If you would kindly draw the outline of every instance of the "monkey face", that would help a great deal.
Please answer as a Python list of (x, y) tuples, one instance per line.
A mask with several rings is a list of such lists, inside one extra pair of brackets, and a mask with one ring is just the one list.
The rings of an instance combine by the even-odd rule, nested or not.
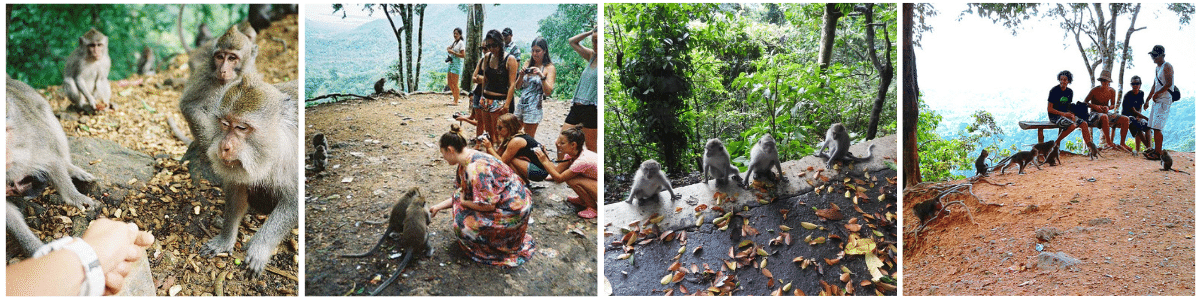
[(762, 149), (767, 153), (777, 153), (776, 147), (776, 143), (772, 136), (768, 134), (763, 136), (760, 140), (760, 144), (762, 145)]
[(643, 170), (648, 174), (652, 172), (657, 172), (661, 171), (661, 165), (656, 161), (652, 159), (646, 161), (642, 163), (641, 168)]
[(252, 125), (237, 117), (233, 116), (227, 116), (219, 119), (220, 129), (224, 134), (219, 144), (219, 157), (221, 162), (228, 166), (233, 166), (240, 163), (240, 158), (241, 150), (244, 146), (247, 137), (253, 133), (254, 129)]
[(235, 79), (241, 71), (240, 62), (241, 64), (241, 58), (236, 52), (220, 49), (214, 52), (213, 59), (214, 69), (216, 70), (215, 77), (222, 83), (227, 83)]

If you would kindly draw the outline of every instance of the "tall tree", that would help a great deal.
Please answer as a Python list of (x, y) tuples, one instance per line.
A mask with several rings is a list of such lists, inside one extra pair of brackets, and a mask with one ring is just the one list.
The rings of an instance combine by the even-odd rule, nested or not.
[(845, 15), (839, 7), (838, 9), (838, 4), (828, 3), (825, 8), (823, 18), (818, 62), (822, 71), (828, 68), (832, 58), (833, 46), (835, 41), (838, 19)]
[[(865, 19), (866, 40), (868, 45), (869, 57), (872, 64), (879, 73), (880, 81), (876, 91), (876, 96), (870, 118), (866, 139), (870, 140), (875, 138), (880, 117), (886, 99), (887, 93), (894, 76), (894, 66), (892, 60), (892, 44), (890, 40), (887, 28), (889, 22), (883, 22), (875, 23), (874, 4), (869, 3), (855, 9), (862, 13)], [(876, 26), (883, 29), (883, 37), (885, 43), (882, 62), (879, 57), (875, 43), (876, 35)]]
[(461, 90), (471, 91), (471, 86), (472, 79), (470, 75), (474, 73), (475, 69), (482, 54), (481, 48), (483, 35), (482, 31), (485, 18), (484, 4), (462, 4), (459, 8), (467, 12), (467, 23), (465, 35), (466, 47), (466, 56), (464, 60), (463, 71), (460, 86)]
[[(419, 39), (423, 39), (423, 17), (426, 4), (378, 4), (391, 26), (391, 32), (397, 42), (398, 57), (395, 74), (389, 74), (397, 83), (400, 88), (408, 92), (415, 91), (419, 85), (421, 59), (422, 55), (420, 49), (423, 41), (417, 40), (417, 48), (413, 48), (413, 31), (417, 31)], [(362, 9), (370, 15), (374, 13), (377, 4), (362, 4)], [(341, 4), (333, 4), (335, 12), (344, 8)], [(416, 15), (421, 15), (418, 24), (414, 26), (413, 22)], [(412, 59), (415, 52), (417, 57), (415, 64)], [(401, 21), (398, 25), (396, 21), (397, 17)]]
[(903, 166), (903, 179), (905, 187), (910, 187), (921, 181), (916, 135), (917, 121), (919, 113), (918, 106), (919, 86), (918, 88), (916, 61), (914, 50), (914, 3), (903, 3), (903, 17), (904, 21), (902, 46), (903, 50), (903, 114), (902, 118), (903, 134), (903, 158), (905, 162)]

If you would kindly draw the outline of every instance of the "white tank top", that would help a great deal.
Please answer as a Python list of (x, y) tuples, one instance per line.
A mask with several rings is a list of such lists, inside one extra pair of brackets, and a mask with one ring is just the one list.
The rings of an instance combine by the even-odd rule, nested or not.
[[(1164, 62), (1164, 64), (1156, 68), (1156, 76), (1154, 84), (1155, 87), (1154, 90), (1157, 91), (1161, 88), (1161, 84), (1165, 84), (1164, 73), (1164, 67), (1171, 64)], [(1161, 99), (1163, 98), (1170, 99), (1171, 96), (1169, 92), (1164, 92), (1159, 95), (1156, 99)], [(1174, 83), (1172, 79), (1172, 85), (1165, 88), (1169, 91), (1174, 90)]]

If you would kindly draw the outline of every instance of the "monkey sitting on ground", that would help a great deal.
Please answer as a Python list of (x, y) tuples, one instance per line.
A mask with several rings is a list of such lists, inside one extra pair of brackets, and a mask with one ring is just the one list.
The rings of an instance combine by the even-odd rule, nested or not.
[(672, 201), (677, 197), (674, 193), (671, 184), (667, 178), (665, 173), (661, 170), (661, 166), (657, 161), (650, 159), (642, 163), (640, 167), (635, 173), (629, 197), (625, 201), (632, 204), (633, 199), (643, 199), (659, 195), (659, 193), (665, 189), (669, 192)]
[(140, 55), (137, 61), (137, 73), (140, 75), (152, 75), (156, 73), (155, 66), (156, 61), (155, 55), (152, 49), (148, 46), (144, 46), (143, 50)]
[(1038, 152), (1037, 148), (1030, 151), (1021, 151), (1016, 153), (1001, 161), (995, 168), (999, 170), (1002, 175), (1007, 167), (1013, 164), (1018, 164), (1019, 168), (1018, 175), (1024, 175), (1023, 169), (1031, 162), (1041, 171), (1040, 164), (1037, 163), (1036, 159)]
[(1047, 141), (1042, 143), (1034, 144), (1032, 149), (1036, 149), (1038, 153), (1038, 157), (1043, 159), (1039, 162), (1043, 164), (1048, 163), (1052, 166), (1057, 165), (1058, 161), (1058, 153), (1057, 148), (1056, 141)]
[[(766, 174), (774, 180), (786, 179), (783, 174), (776, 145), (776, 142), (770, 134), (764, 134), (756, 144), (751, 148), (750, 155), (750, 161), (748, 165), (748, 170), (743, 185), (748, 186), (753, 174)], [(779, 171), (779, 177), (777, 177), (771, 172), (772, 166)]]
[(315, 151), (308, 157), (313, 168), (306, 170), (314, 174), (324, 171), (328, 163), (328, 144), (324, 134), (319, 133), (313, 136), (313, 143)]
[(1166, 171), (1173, 171), (1177, 172), (1192, 175), (1190, 173), (1172, 168), (1173, 164), (1173, 160), (1168, 154), (1166, 150), (1162, 150), (1160, 157), (1160, 161), (1162, 168), (1161, 170)]
[(980, 155), (979, 155), (974, 164), (977, 172), (976, 176), (986, 176), (988, 167), (987, 168), (986, 159), (989, 153), (986, 149), (981, 151)]
[(364, 257), (374, 254), (386, 239), (396, 239), (404, 250), (403, 257), (394, 274), (370, 294), (376, 295), (397, 279), (416, 254), (421, 251), (426, 256), (432, 256), (433, 250), (428, 241), (427, 236), (428, 226), (431, 222), (431, 218), (425, 206), (426, 202), (417, 187), (412, 187), (406, 191), (392, 208), (388, 223), (388, 227), (375, 245), (365, 253), (357, 254), (346, 254), (341, 257)]
[(731, 176), (734, 178), (736, 184), (742, 181), (739, 174), (740, 171), (730, 163), (731, 159), (722, 141), (716, 138), (712, 138), (707, 141), (704, 154), (702, 161), (705, 181), (707, 185), (710, 173), (717, 181), (718, 185), (722, 185), (726, 184)]
[(112, 63), (108, 51), (108, 37), (93, 28), (87, 32), (78, 39), (78, 46), (67, 59), (63, 72), (63, 89), (75, 108), (84, 112), (89, 113), (109, 107), (117, 109), (116, 104), (110, 101), (112, 95), (111, 88), (108, 78)]
[(374, 84), (374, 85), (375, 94), (382, 94), (384, 91), (384, 85), (386, 81), (386, 78), (382, 78)]
[(924, 224), (929, 220), (941, 213), (943, 208), (941, 203), (936, 199), (931, 199), (918, 203), (912, 207), (914, 215), (918, 217), (920, 224)]
[[(69, 145), (61, 124), (55, 116), (47, 100), (31, 87), (23, 82), (10, 78), (6, 76), (6, 130), (7, 134), (6, 149), (6, 196), (20, 196), (35, 197), (41, 195), (47, 183), (55, 188), (63, 201), (82, 210), (94, 209), (95, 201), (82, 193), (96, 177), (71, 162)], [(44, 244), (28, 227), (20, 211), (13, 203), (8, 202), (6, 226), (28, 255), (33, 253)]]
[[(850, 140), (848, 133), (844, 126), (840, 123), (834, 123), (827, 131), (825, 140), (817, 146), (817, 153), (813, 156), (828, 158), (827, 164), (827, 168), (832, 168), (833, 164), (836, 160), (843, 160), (853, 162), (859, 162), (868, 161), (873, 155), (873, 149), (875, 145), (873, 144), (868, 147), (868, 154), (864, 157), (855, 157), (849, 152)], [(828, 153), (825, 149), (829, 149)]]
[(220, 234), (206, 243), (200, 253), (208, 256), (231, 251), (235, 245), (238, 228), (249, 206), (269, 214), (259, 231), (244, 244), (247, 267), (256, 274), (260, 274), (279, 244), (297, 227), (298, 207), (298, 145), (296, 141), (298, 128), (297, 99), (290, 98), (273, 86), (262, 81), (261, 74), (247, 74), (239, 83), (228, 90), (212, 114), (218, 121), (219, 126), (211, 131), (208, 140), (212, 141), (206, 152), (215, 174), (220, 178), (226, 198), (224, 213), (225, 223)]

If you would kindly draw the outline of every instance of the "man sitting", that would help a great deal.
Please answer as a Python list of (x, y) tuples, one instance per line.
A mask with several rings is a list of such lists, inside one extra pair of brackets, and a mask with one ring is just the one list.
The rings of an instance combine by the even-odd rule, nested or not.
[(1072, 74), (1065, 70), (1060, 72), (1057, 76), (1059, 84), (1053, 87), (1049, 93), (1047, 111), (1049, 121), (1056, 124), (1060, 129), (1059, 137), (1056, 140), (1056, 145), (1060, 145), (1062, 140), (1077, 128), (1082, 132), (1084, 140), (1088, 143), (1092, 143), (1090, 131), (1084, 120), (1075, 116), (1071, 111), (1073, 99), (1073, 90), (1067, 87), (1072, 81)]
[(1128, 131), (1128, 127), (1129, 119), (1119, 114), (1109, 112), (1116, 107), (1116, 91), (1109, 86), (1111, 79), (1111, 72), (1107, 70), (1103, 70), (1099, 78), (1101, 85), (1092, 89), (1084, 99), (1091, 111), (1088, 117), (1088, 122), (1090, 126), (1098, 126), (1102, 134), (1105, 144), (1110, 148), (1127, 151), (1132, 151), (1127, 146), (1114, 144), (1110, 129), (1110, 125), (1114, 125), (1122, 129), (1121, 133), (1122, 139)]

